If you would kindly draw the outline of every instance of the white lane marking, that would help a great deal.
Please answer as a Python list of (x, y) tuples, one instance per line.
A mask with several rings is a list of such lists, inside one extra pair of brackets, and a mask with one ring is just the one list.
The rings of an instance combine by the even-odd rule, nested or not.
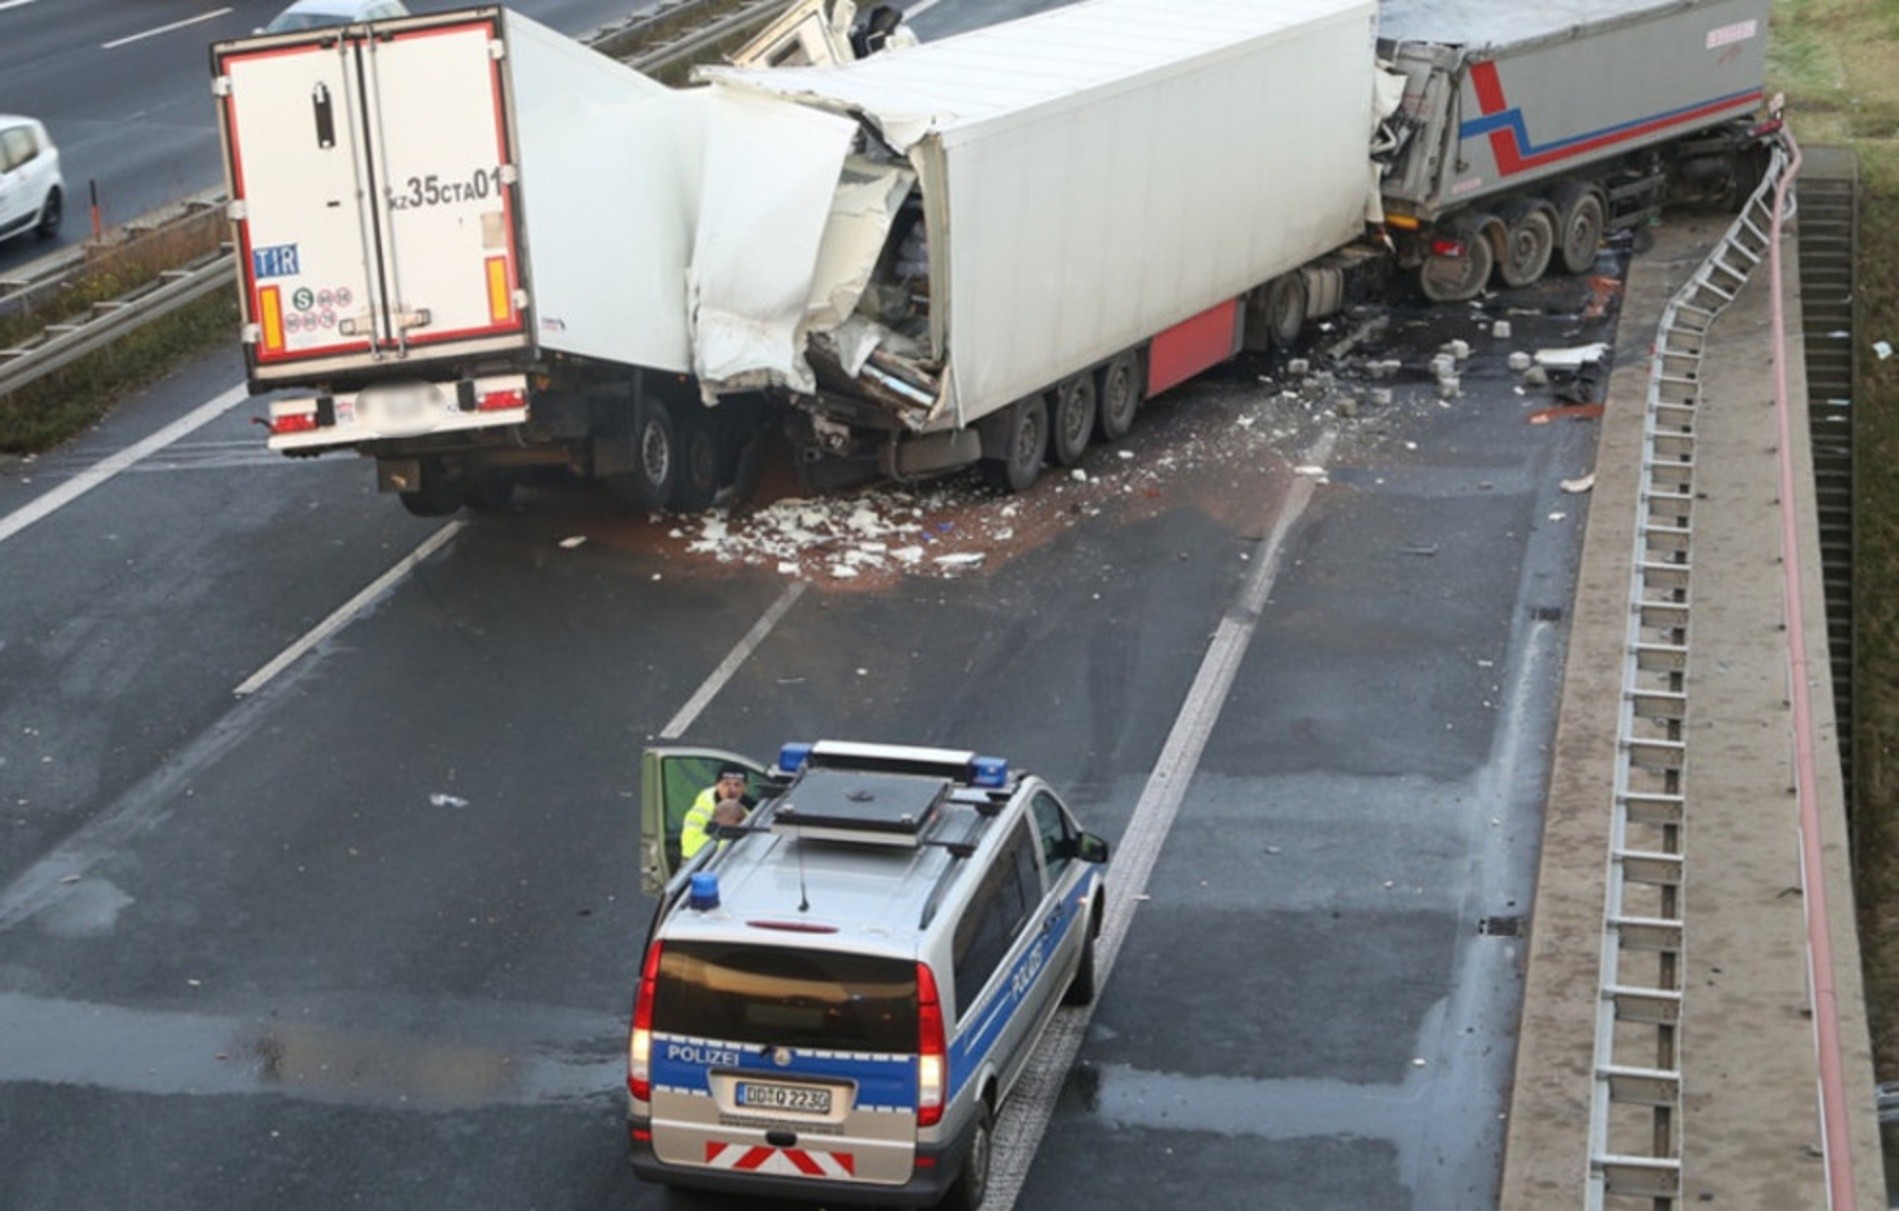
[(808, 586), (800, 579), (791, 583), (752, 627), (659, 734), (660, 739), (671, 740), (679, 738), (744, 662), (757, 648), (784, 615), (802, 595)]
[(228, 390), (185, 416), (136, 443), (102, 460), (59, 486), (0, 519), (0, 543), (103, 483), (132, 465), (218, 418), (237, 404), (250, 398), (246, 387), (239, 385)]
[[(1097, 987), (1105, 986), (1134, 914), (1249, 644), (1275, 580), (1287, 535), (1303, 514), (1319, 484), (1313, 477), (1297, 476), (1252, 575), (1219, 626), (1113, 856), (1107, 906), (1096, 952)], [(1011, 1211), (1051, 1117), (1058, 1096), (1084, 1040), (1094, 1009), (1090, 1007), (1059, 1012), (1033, 1053), (995, 1131), (995, 1160), (986, 1208)], [(1324, 435), (1303, 461), (1324, 464), (1337, 435)]]
[(409, 554), (367, 586), (233, 690), (235, 696), (244, 697), (258, 690), (313, 647), (346, 625), (362, 610), (422, 561), (439, 549), (466, 525), (465, 521), (458, 520), (449, 523), (425, 540)]
[(113, 49), (154, 36), (207, 21), (232, 12), (232, 8), (226, 7), (204, 13), (200, 15), (128, 36), (114, 41), (101, 44), (101, 49)]
[(0, 0), (0, 12), (11, 8), (20, 7), (35, 2), (35, 0)]

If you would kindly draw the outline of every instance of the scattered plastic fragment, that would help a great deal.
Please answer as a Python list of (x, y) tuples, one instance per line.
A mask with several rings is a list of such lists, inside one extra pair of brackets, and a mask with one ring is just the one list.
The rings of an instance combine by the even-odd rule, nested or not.
[(464, 798), (443, 792), (431, 793), (429, 799), (432, 806), (459, 808), (466, 807), (469, 801)]
[(1591, 472), (1583, 476), (1573, 479), (1564, 479), (1560, 484), (1562, 491), (1572, 494), (1578, 494), (1588, 492), (1593, 488), (1595, 480), (1595, 473)]
[(578, 547), (587, 541), (586, 535), (576, 535), (561, 539), (558, 545), (562, 548), (570, 550)]

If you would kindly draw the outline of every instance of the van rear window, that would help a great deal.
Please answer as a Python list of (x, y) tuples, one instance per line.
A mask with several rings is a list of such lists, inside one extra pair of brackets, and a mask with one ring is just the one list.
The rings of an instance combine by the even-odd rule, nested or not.
[(667, 942), (662, 954), (653, 1007), (654, 1030), (733, 1042), (892, 1054), (913, 1053), (917, 1044), (917, 1000), (915, 964), (904, 960), (786, 947), (727, 943)]

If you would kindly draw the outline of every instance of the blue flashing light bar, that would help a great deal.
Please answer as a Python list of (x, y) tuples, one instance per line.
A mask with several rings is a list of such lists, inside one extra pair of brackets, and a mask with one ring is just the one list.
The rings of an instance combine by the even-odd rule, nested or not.
[(787, 774), (795, 773), (808, 762), (814, 746), (807, 742), (787, 742), (781, 745), (777, 761), (779, 770)]
[(970, 781), (973, 786), (988, 789), (1000, 789), (1007, 785), (1009, 773), (1007, 759), (995, 757), (977, 756), (970, 760)]

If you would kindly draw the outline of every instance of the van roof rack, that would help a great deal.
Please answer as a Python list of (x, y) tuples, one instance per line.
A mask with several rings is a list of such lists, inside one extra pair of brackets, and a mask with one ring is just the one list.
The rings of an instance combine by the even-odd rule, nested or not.
[(913, 848), (924, 843), (924, 835), (955, 788), (946, 778), (858, 769), (837, 769), (807, 765), (775, 804), (771, 818), (773, 831), (795, 830), (803, 838)]

